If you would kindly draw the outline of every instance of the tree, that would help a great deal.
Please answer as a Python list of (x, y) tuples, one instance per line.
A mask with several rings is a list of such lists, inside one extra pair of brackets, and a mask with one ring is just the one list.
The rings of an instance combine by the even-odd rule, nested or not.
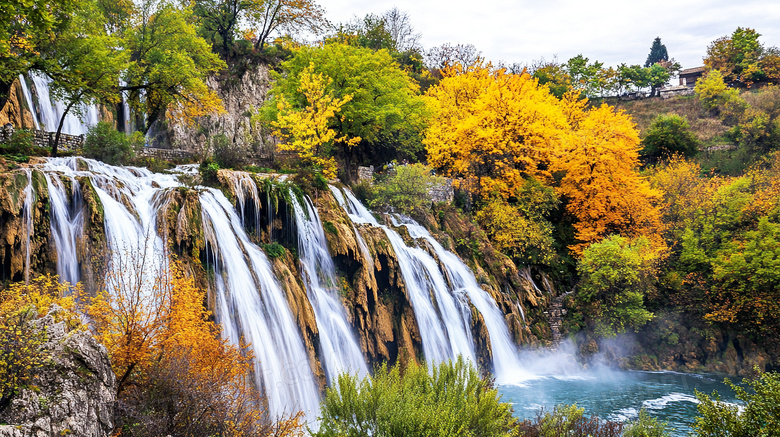
[(57, 309), (51, 313), (56, 322), (63, 322), (67, 330), (79, 329), (83, 327), (78, 315), (75, 311), (74, 299), (70, 297), (71, 285), (59, 283), (56, 276), (46, 275), (34, 278), (27, 284), (19, 282), (9, 285), (0, 291), (0, 420), (2, 420), (3, 412), (13, 398), (23, 387), (35, 385), (36, 372), (45, 366), (50, 358), (42, 347), (46, 344), (47, 334), (34, 326), (33, 322), (47, 314), (52, 309)]
[(255, 48), (262, 50), (273, 32), (282, 31), (293, 34), (300, 31), (305, 31), (317, 34), (321, 32), (326, 25), (325, 12), (322, 8), (311, 0), (252, 0), (253, 6), (248, 9), (247, 17), (249, 21), (249, 28), (255, 32), (256, 36)]
[(722, 37), (712, 42), (707, 49), (707, 55), (703, 60), (708, 71), (718, 70), (722, 75), (725, 82), (731, 85), (741, 86), (749, 88), (755, 83), (766, 81), (776, 83), (780, 80), (780, 66), (776, 48), (765, 48), (758, 40), (760, 34), (753, 29), (738, 27), (730, 36)]
[(190, 9), (178, 8), (168, 3), (158, 3), (152, 0), (145, 0), (141, 6), (137, 24), (128, 30), (123, 40), (124, 48), (129, 54), (130, 62), (123, 74), (126, 85), (119, 90), (129, 92), (129, 104), (136, 113), (145, 115), (145, 123), (139, 119), (138, 125), (144, 126), (142, 130), (145, 134), (152, 124), (166, 114), (176, 121), (191, 122), (196, 117), (223, 111), (220, 99), (205, 83), (207, 75), (224, 68), (225, 64), (210, 49), (207, 42), (197, 35)]
[(422, 164), (393, 166), (393, 174), (389, 174), (385, 179), (378, 182), (374, 185), (372, 198), (370, 204), (371, 208), (382, 207), (389, 207), (397, 212), (413, 216), (428, 209), (431, 205), (431, 190), (440, 187), (444, 184), (442, 178), (431, 175), (432, 169)]
[(140, 146), (143, 146), (143, 136), (139, 133), (134, 134), (132, 140), (125, 134), (114, 129), (112, 125), (106, 122), (101, 121), (94, 126), (90, 127), (86, 136), (82, 152), (85, 157), (96, 159), (112, 165), (122, 165), (127, 164), (134, 155), (135, 144), (136, 147), (140, 141)]
[(623, 333), (630, 329), (635, 331), (652, 319), (653, 314), (645, 309), (643, 300), (647, 290), (651, 288), (656, 272), (656, 264), (660, 255), (646, 238), (640, 237), (633, 241), (617, 235), (612, 235), (602, 241), (591, 245), (585, 249), (578, 264), (580, 279), (577, 300), (589, 307), (588, 315), (594, 319), (597, 333), (604, 336), (612, 336)]
[(589, 97), (598, 95), (599, 88), (598, 81), (598, 76), (599, 72), (603, 67), (603, 63), (596, 61), (589, 63), (589, 59), (580, 54), (568, 60), (566, 64), (566, 68), (567, 72), (570, 77), (573, 88), (578, 91)]
[(691, 130), (687, 120), (683, 117), (673, 114), (662, 115), (661, 114), (655, 119), (647, 131), (642, 142), (643, 147), (642, 152), (643, 157), (650, 163), (654, 163), (661, 159), (668, 159), (677, 154), (687, 157), (695, 156), (698, 152), (698, 148), (699, 140)]
[(472, 44), (459, 44), (453, 45), (449, 43), (445, 43), (440, 46), (431, 48), (426, 54), (425, 58), (427, 67), (432, 70), (442, 70), (448, 67), (453, 67), (459, 64), (463, 70), (469, 70), (472, 66), (476, 66), (482, 61), (482, 53), (475, 48)]
[(257, 1), (251, 0), (192, 0), (191, 3), (194, 13), (200, 20), (201, 31), (206, 37), (210, 39), (215, 50), (221, 44), (222, 52), (225, 57), (229, 56), (234, 40), (239, 23), (246, 10), (252, 6)]
[(743, 436), (751, 436), (774, 437), (780, 435), (780, 374), (773, 372), (761, 372), (756, 379), (744, 379), (743, 384), (750, 389), (752, 393), (748, 392), (742, 385), (737, 385), (726, 379), (725, 381), (735, 393), (737, 398), (744, 403), (744, 408), (731, 403), (721, 402), (717, 392), (712, 393), (712, 397), (697, 391), (696, 395), (699, 402), (697, 406), (699, 414), (692, 426), (698, 437)]
[(398, 435), (479, 436), (513, 436), (515, 423), (509, 404), (501, 402), (498, 393), (489, 380), (481, 379), (473, 367), (459, 357), (455, 363), (443, 363), (429, 371), (427, 367), (412, 363), (401, 372), (399, 366), (389, 368), (385, 365), (377, 369), (374, 375), (361, 380), (357, 376), (346, 374), (339, 376), (335, 384), (328, 388), (322, 404), (320, 428), (312, 434), (317, 437), (343, 436), (352, 437), (371, 435), (393, 436)]
[(14, 0), (3, 0), (0, 4), (0, 109), (5, 105), (8, 91), (12, 83), (17, 79), (20, 74), (26, 74), (29, 69), (35, 67), (40, 67), (40, 51), (46, 48), (70, 24), (71, 16), (78, 8), (82, 2), (81, 0), (34, 0), (30, 1)]
[(304, 97), (304, 107), (296, 108), (282, 95), (278, 96), (276, 120), (271, 124), (275, 129), (274, 134), (282, 138), (283, 142), (279, 144), (279, 148), (297, 153), (302, 163), (321, 173), (330, 180), (337, 176), (337, 164), (331, 153), (334, 144), (345, 143), (348, 148), (361, 141), (360, 137), (337, 137), (337, 132), (332, 129), (330, 125), (343, 106), (353, 98), (349, 94), (340, 99), (334, 98), (330, 93), (326, 93), (331, 81), (322, 74), (313, 74), (313, 66), (309, 65), (301, 74), (299, 91)]
[(100, 102), (109, 103), (116, 103), (120, 100), (117, 89), (121, 71), (126, 65), (127, 57), (123, 50), (118, 50), (120, 42), (117, 36), (107, 33), (105, 17), (95, 1), (83, 1), (74, 13), (69, 26), (41, 54), (48, 75), (52, 77), (51, 92), (53, 97), (66, 103), (65, 111), (61, 114), (51, 152), (52, 156), (57, 156), (59, 141), (65, 118), (72, 111), (79, 113), (86, 105)]
[(564, 149), (551, 164), (551, 171), (558, 171), (562, 176), (557, 193), (567, 200), (565, 209), (573, 219), (578, 243), (569, 248), (580, 254), (587, 245), (601, 240), (611, 234), (618, 234), (630, 238), (645, 235), (652, 239), (654, 243), (662, 244), (657, 234), (661, 216), (655, 204), (660, 195), (635, 171), (638, 164), (639, 137), (633, 123), (624, 113), (615, 111), (606, 104), (586, 112), (576, 126), (574, 136), (570, 142), (564, 143)]
[(650, 67), (661, 61), (668, 61), (669, 59), (666, 46), (661, 43), (661, 37), (656, 37), (653, 42), (649, 53), (644, 66), (646, 68)]
[(543, 59), (534, 62), (529, 71), (533, 78), (538, 80), (539, 85), (546, 85), (549, 89), (551, 94), (560, 99), (568, 92), (572, 90), (571, 78), (566, 71), (565, 66), (560, 64), (555, 57), (552, 61), (546, 61)]
[(402, 156), (414, 159), (422, 148), (420, 138), (427, 119), (428, 112), (423, 99), (417, 94), (418, 88), (406, 72), (400, 69), (386, 50), (373, 51), (368, 49), (337, 43), (329, 43), (319, 47), (303, 47), (296, 51), (294, 56), (282, 64), (285, 74), (274, 76), (276, 81), (271, 91), (272, 99), (266, 103), (267, 121), (275, 121), (277, 110), (276, 99), (282, 96), (289, 102), (304, 102), (301, 85), (302, 73), (311, 66), (313, 74), (321, 74), (330, 81), (330, 91), (334, 99), (344, 99), (348, 94), (353, 97), (342, 105), (338, 116), (334, 117), (330, 126), (344, 142), (336, 143), (333, 153), (337, 160), (343, 163), (347, 179), (354, 176), (357, 163), (371, 162), (377, 165)]
[(428, 91), (434, 114), (424, 139), (427, 150), (429, 163), (451, 177), (464, 179), (463, 186), (476, 195), (486, 199), (496, 196), (506, 200), (515, 197), (525, 178), (533, 177), (539, 180), (547, 180), (549, 162), (558, 144), (565, 139), (568, 128), (567, 118), (562, 109), (563, 104), (527, 74), (518, 75), (508, 74), (505, 70), (479, 64), (468, 71), (455, 67), (444, 70), (444, 79)]

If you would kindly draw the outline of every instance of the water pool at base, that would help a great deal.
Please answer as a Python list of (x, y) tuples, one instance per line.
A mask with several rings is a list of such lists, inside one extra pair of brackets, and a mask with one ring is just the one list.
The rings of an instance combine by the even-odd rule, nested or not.
[[(499, 385), (498, 389), (505, 401), (512, 404), (516, 416), (522, 419), (534, 419), (541, 407), (550, 412), (557, 404), (574, 404), (585, 409), (586, 416), (624, 422), (635, 419), (642, 407), (652, 416), (666, 422), (674, 429), (672, 436), (688, 436), (691, 430), (690, 426), (697, 415), (695, 390), (709, 394), (715, 389), (720, 394), (722, 401), (738, 403), (732, 390), (723, 383), (724, 376), (712, 375), (686, 374), (673, 372), (618, 371), (606, 369), (559, 376), (544, 376), (526, 381), (518, 385)], [(730, 378), (734, 381), (741, 381), (741, 378)]]

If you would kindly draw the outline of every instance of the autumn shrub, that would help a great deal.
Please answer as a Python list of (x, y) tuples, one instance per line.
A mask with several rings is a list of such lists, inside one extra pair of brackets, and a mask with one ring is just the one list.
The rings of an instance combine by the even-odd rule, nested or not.
[(731, 403), (722, 402), (717, 392), (713, 392), (711, 396), (697, 391), (696, 395), (699, 401), (697, 407), (699, 415), (692, 426), (697, 436), (702, 437), (741, 436), (772, 437), (780, 436), (780, 374), (773, 372), (760, 373), (755, 379), (747, 379), (742, 382), (747, 388), (733, 383), (727, 379), (725, 381), (735, 393), (737, 398), (744, 403), (742, 407)]
[[(116, 130), (112, 125), (106, 122), (99, 122), (94, 126), (90, 127), (87, 133), (82, 151), (82, 154), (86, 157), (96, 159), (112, 165), (120, 165), (128, 163), (134, 156), (133, 141), (125, 134)], [(138, 140), (136, 135), (134, 141)]]
[[(102, 289), (93, 296), (82, 296), (83, 309), (90, 319), (94, 335), (108, 350), (113, 368), (118, 380), (118, 403), (116, 425), (124, 435), (137, 436), (168, 435), (174, 436), (209, 435), (237, 436), (250, 435), (270, 435), (274, 426), (289, 426), (290, 436), (299, 431), (298, 417), (283, 418), (276, 424), (269, 423), (264, 414), (263, 400), (252, 381), (253, 357), (246, 347), (233, 345), (221, 337), (220, 329), (204, 306), (205, 292), (195, 286), (193, 279), (186, 276), (178, 262), (171, 262), (169, 269), (151, 267), (166, 265), (131, 252), (113, 258), (113, 264)], [(139, 274), (126, 274), (129, 270)]]
[(59, 283), (56, 276), (45, 275), (32, 279), (29, 284), (15, 283), (0, 291), (0, 417), (13, 396), (25, 387), (33, 385), (37, 370), (44, 366), (49, 357), (41, 347), (46, 341), (46, 333), (36, 328), (32, 322), (48, 313), (54, 304), (61, 309), (52, 313), (57, 322), (65, 322), (66, 328), (73, 329), (81, 327), (81, 323), (74, 309), (73, 299), (65, 296), (70, 292), (70, 285)]
[(370, 202), (371, 208), (388, 208), (400, 213), (411, 215), (429, 208), (432, 202), (431, 191), (443, 184), (443, 178), (431, 175), (431, 169), (423, 164), (408, 164), (394, 167), (392, 172), (376, 183), (373, 188), (374, 195)]
[(377, 369), (374, 375), (361, 380), (355, 375), (344, 374), (339, 376), (333, 385), (328, 389), (321, 405), (320, 428), (313, 435), (319, 437), (337, 436), (341, 437), (384, 436), (513, 436), (516, 420), (512, 416), (511, 406), (500, 401), (500, 397), (490, 380), (483, 379), (471, 365), (460, 358), (455, 363), (444, 363), (430, 370), (426, 366), (411, 364), (402, 371), (399, 366), (389, 367), (385, 365)]
[(537, 417), (533, 420), (525, 420), (519, 426), (520, 435), (524, 437), (558, 437), (562, 436), (573, 437), (620, 437), (623, 427), (622, 423), (601, 420), (597, 417), (588, 418), (584, 416), (585, 410), (576, 406), (576, 405), (558, 405), (550, 412), (542, 409), (537, 412)]
[(704, 108), (714, 114), (718, 115), (725, 122), (730, 125), (736, 124), (742, 114), (747, 107), (745, 100), (740, 97), (740, 92), (736, 89), (730, 88), (726, 85), (720, 72), (716, 70), (708, 72), (707, 76), (698, 80), (695, 87), (695, 93)]
[(642, 141), (643, 148), (642, 155), (646, 162), (653, 163), (663, 159), (667, 159), (675, 155), (680, 155), (686, 157), (690, 157), (695, 156), (698, 152), (699, 139), (693, 134), (686, 119), (675, 114), (669, 114), (665, 115), (659, 115), (653, 122)]

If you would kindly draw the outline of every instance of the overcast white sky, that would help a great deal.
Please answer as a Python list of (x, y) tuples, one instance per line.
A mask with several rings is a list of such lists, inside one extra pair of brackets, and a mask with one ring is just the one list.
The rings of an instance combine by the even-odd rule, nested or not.
[(416, 30), (422, 34), (422, 44), (426, 49), (446, 43), (472, 43), (489, 61), (526, 64), (543, 57), (549, 60), (555, 55), (563, 62), (581, 53), (592, 61), (597, 60), (609, 66), (644, 63), (655, 37), (660, 36), (670, 55), (687, 68), (701, 65), (709, 43), (719, 37), (729, 35), (739, 26), (754, 28), (762, 35), (760, 41), (766, 46), (780, 46), (780, 0), (656, 0), (652, 1), (618, 0), (515, 0), (449, 1), (441, 0), (322, 0), (320, 4), (326, 9), (328, 19), (335, 23), (348, 21), (355, 15), (362, 17), (368, 13), (381, 13), (395, 6), (409, 14)]

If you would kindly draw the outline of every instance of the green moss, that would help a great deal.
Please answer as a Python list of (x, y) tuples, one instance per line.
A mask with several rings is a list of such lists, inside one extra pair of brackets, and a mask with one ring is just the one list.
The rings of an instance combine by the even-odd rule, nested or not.
[(268, 257), (274, 259), (284, 256), (285, 250), (284, 246), (278, 243), (274, 242), (269, 244), (262, 244), (263, 249)]
[(323, 226), (324, 230), (332, 234), (337, 235), (338, 235), (338, 231), (336, 227), (333, 223), (329, 221), (324, 221)]

